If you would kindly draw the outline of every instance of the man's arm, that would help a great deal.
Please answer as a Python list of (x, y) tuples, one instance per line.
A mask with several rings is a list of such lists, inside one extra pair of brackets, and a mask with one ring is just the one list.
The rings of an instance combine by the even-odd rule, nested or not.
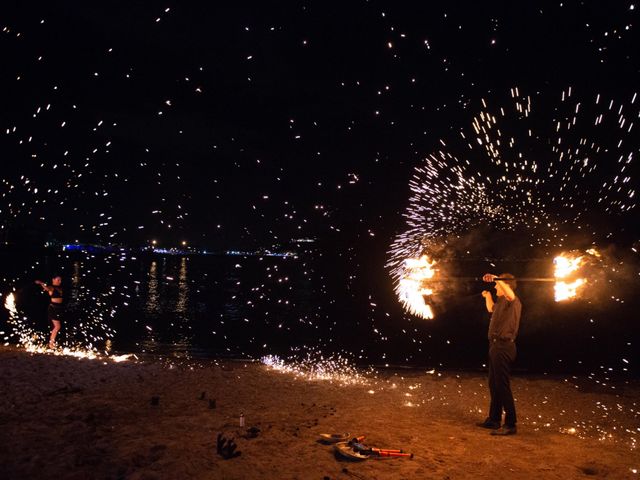
[(511, 288), (508, 284), (502, 281), (496, 281), (496, 283), (500, 284), (505, 294), (505, 298), (509, 301), (513, 301), (516, 297), (515, 294)]
[(496, 281), (497, 275), (489, 274), (485, 274), (482, 279), (486, 282), (494, 282), (500, 285), (504, 293), (505, 298), (509, 301), (513, 301), (515, 298), (515, 294), (509, 285), (503, 281), (499, 280)]
[(492, 296), (490, 292), (486, 290), (482, 292), (482, 296), (483, 296), (485, 300), (485, 304), (488, 312), (491, 313), (493, 312), (494, 302)]

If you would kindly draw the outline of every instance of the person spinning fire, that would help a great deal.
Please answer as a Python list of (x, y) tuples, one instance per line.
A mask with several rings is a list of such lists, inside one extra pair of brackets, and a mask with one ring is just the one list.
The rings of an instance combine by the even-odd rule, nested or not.
[(50, 301), (47, 312), (53, 327), (50, 334), (49, 348), (54, 349), (56, 342), (56, 337), (61, 328), (63, 314), (64, 312), (64, 298), (62, 286), (62, 278), (59, 276), (53, 276), (50, 286), (40, 280), (36, 280), (35, 283), (41, 286), (43, 290), (47, 292), (50, 297)]
[[(490, 399), (489, 416), (482, 422), (476, 424), (480, 427), (490, 429), (492, 435), (512, 435), (517, 433), (516, 422), (517, 422), (515, 405), (510, 384), (510, 369), (516, 357), (516, 346), (515, 342), (518, 332), (521, 316), (522, 304), (514, 292), (516, 288), (516, 281), (514, 276), (508, 273), (504, 273), (499, 276), (487, 273), (483, 277), (483, 281), (490, 283), (495, 282), (495, 287), (497, 299), (495, 303), (490, 291), (486, 290), (482, 292), (487, 309), (491, 314), (491, 318), (488, 331), (489, 347), (489, 370), (488, 381), (491, 400)], [(504, 423), (501, 428), (501, 424), (503, 409), (505, 413)]]

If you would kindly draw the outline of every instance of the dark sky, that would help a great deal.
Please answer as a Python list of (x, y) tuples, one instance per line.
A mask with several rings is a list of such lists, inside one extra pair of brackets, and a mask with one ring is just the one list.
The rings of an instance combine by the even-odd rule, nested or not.
[(169, 246), (181, 240), (211, 248), (268, 245), (307, 235), (352, 245), (365, 238), (373, 251), (387, 248), (391, 237), (402, 228), (412, 170), (444, 140), (469, 127), (482, 98), (508, 99), (512, 86), (536, 95), (552, 111), (560, 92), (570, 86), (587, 99), (598, 93), (629, 102), (639, 81), (637, 9), (633, 2), (384, 2), (380, 1), (178, 2), (128, 1), (100, 2), (15, 2), (0, 5), (0, 57), (3, 63), (0, 79), (0, 149), (3, 167), (0, 207), (4, 230), (10, 240), (26, 236), (111, 243), (142, 243), (154, 238)]

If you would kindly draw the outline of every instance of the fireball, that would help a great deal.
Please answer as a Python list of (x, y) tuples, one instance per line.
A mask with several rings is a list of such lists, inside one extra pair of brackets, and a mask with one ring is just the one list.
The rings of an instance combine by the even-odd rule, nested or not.
[(427, 298), (433, 294), (433, 290), (425, 286), (425, 283), (432, 279), (436, 273), (434, 267), (436, 263), (435, 260), (430, 260), (428, 256), (424, 255), (418, 259), (412, 258), (404, 260), (404, 275), (400, 278), (396, 291), (400, 299), (406, 310), (413, 314), (429, 320), (435, 317), (432, 310)]
[[(563, 253), (553, 259), (555, 268), (554, 275), (556, 282), (554, 288), (556, 301), (562, 301), (578, 297), (583, 288), (587, 284), (587, 280), (582, 277), (581, 271), (588, 261), (584, 254), (572, 253)], [(596, 249), (592, 248), (586, 251), (586, 254), (593, 257), (600, 258), (600, 254)]]

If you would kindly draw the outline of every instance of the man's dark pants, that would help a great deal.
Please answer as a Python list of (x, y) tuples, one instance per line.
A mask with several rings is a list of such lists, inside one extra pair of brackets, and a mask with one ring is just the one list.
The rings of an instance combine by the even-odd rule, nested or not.
[(516, 357), (516, 347), (514, 342), (503, 340), (490, 340), (489, 357), (489, 386), (491, 398), (489, 417), (491, 421), (500, 424), (503, 408), (505, 412), (505, 425), (509, 427), (514, 427), (517, 421), (514, 401), (510, 385), (510, 368)]

